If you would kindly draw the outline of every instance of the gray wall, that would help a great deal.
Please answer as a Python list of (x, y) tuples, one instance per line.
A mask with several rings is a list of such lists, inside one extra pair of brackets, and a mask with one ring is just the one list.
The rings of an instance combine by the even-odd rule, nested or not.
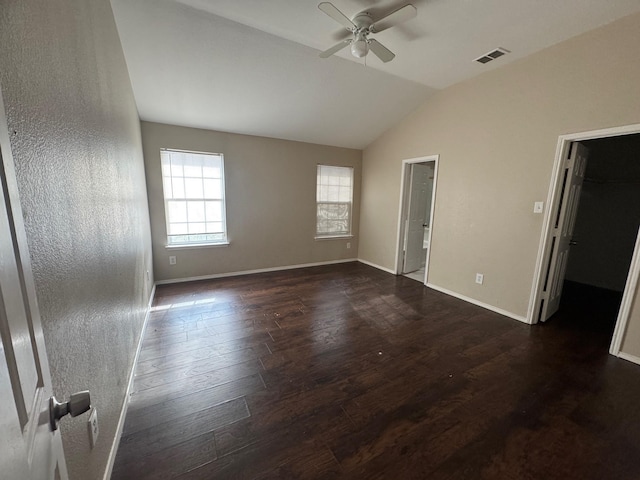
[[(357, 258), (358, 225), (362, 152), (357, 150), (260, 137), (142, 122), (142, 133), (148, 189), (156, 280), (178, 279), (270, 268)], [(230, 245), (214, 247), (174, 249), (166, 249), (166, 227), (160, 163), (160, 148), (171, 148), (224, 154), (228, 234)], [(315, 240), (316, 212), (316, 167), (318, 163), (354, 167), (353, 239)], [(173, 267), (169, 265), (169, 255), (175, 255), (177, 262)]]
[(151, 289), (152, 275), (150, 238), (139, 124), (125, 62), (108, 0), (32, 0), (28, 1), (3, 1), (0, 10), (0, 80), (5, 103), (25, 222), (55, 394), (60, 399), (77, 390), (89, 389), (98, 414), (100, 433), (96, 447), (90, 451), (86, 422), (88, 413), (77, 419), (66, 418), (60, 425), (71, 479), (98, 479), (104, 474)]
[(568, 280), (622, 292), (626, 282), (633, 251), (640, 224), (640, 134), (588, 141), (583, 143), (589, 148), (589, 157), (573, 237), (577, 244), (571, 248), (566, 276)]

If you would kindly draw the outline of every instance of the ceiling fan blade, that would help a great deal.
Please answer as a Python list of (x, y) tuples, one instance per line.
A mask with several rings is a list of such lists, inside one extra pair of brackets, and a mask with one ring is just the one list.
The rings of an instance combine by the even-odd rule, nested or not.
[(382, 62), (387, 63), (395, 58), (395, 54), (393, 53), (378, 41), (374, 39), (369, 39), (369, 48)]
[(318, 55), (322, 58), (327, 58), (336, 53), (347, 46), (353, 42), (350, 38), (349, 40), (345, 40), (322, 52)]
[(370, 28), (370, 31), (374, 33), (378, 33), (396, 25), (397, 25), (417, 16), (417, 9), (412, 4), (408, 4), (392, 12), (386, 16), (373, 23)]
[(318, 6), (319, 9), (342, 25), (346, 28), (351, 31), (355, 30), (356, 28), (355, 24), (339, 10), (330, 2), (321, 2)]

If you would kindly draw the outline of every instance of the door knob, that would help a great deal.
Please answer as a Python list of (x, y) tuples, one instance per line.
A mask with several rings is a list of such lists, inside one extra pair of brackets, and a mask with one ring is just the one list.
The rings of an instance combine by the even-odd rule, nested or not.
[(49, 403), (50, 423), (52, 431), (57, 430), (57, 425), (59, 420), (69, 413), (73, 418), (89, 410), (91, 406), (90, 393), (89, 391), (81, 391), (71, 395), (68, 402), (59, 403), (54, 396), (50, 397)]
[(574, 246), (577, 245), (577, 241), (571, 240), (569, 243), (570, 246)]

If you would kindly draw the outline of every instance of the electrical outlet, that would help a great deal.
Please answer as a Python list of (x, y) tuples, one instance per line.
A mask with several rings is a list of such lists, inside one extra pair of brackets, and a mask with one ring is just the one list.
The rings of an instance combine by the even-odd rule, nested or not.
[(351, 248), (351, 243), (349, 242), (346, 243), (346, 248), (349, 249)]
[(91, 413), (89, 417), (88, 424), (90, 443), (91, 448), (94, 448), (98, 437), (99, 431), (97, 415), (97, 409), (93, 408)]
[(176, 265), (177, 261), (176, 263), (176, 256), (169, 256), (169, 264), (172, 265)]
[(475, 282), (478, 284), (483, 284), (483, 281), (484, 275), (480, 273), (476, 273), (476, 277)]

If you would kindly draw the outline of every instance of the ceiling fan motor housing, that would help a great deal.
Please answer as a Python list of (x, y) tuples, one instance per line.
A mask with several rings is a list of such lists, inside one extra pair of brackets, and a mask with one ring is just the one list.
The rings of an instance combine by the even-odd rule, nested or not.
[(373, 20), (371, 16), (368, 12), (364, 11), (357, 14), (352, 20), (352, 21), (357, 28), (356, 33), (362, 30), (367, 30), (367, 34), (369, 27), (373, 24)]

